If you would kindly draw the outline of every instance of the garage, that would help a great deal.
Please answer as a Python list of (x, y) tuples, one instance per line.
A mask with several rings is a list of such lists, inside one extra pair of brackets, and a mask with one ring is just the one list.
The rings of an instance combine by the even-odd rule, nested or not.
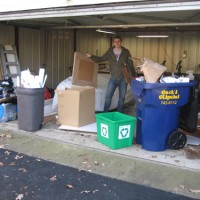
[[(164, 64), (167, 68), (167, 72), (177, 72), (179, 66), (183, 73), (191, 71), (195, 74), (199, 74), (200, 68), (200, 60), (199, 56), (200, 48), (200, 1), (136, 1), (95, 1), (87, 4), (80, 1), (59, 1), (57, 2), (49, 1), (48, 4), (44, 1), (36, 1), (31, 5), (26, 5), (23, 0), (11, 6), (9, 1), (2, 3), (0, 11), (0, 44), (16, 45), (21, 71), (29, 68), (31, 72), (37, 74), (40, 68), (44, 68), (48, 76), (46, 87), (55, 90), (59, 83), (71, 76), (74, 56), (74, 52), (89, 53), (94, 55), (101, 56), (105, 53), (108, 48), (112, 46), (112, 39), (115, 34), (121, 35), (123, 39), (123, 46), (129, 49), (132, 56), (138, 58), (149, 58), (160, 64)], [(45, 131), (44, 137), (56, 139), (54, 134)], [(156, 159), (153, 155), (149, 154), (144, 156), (142, 151), (139, 155), (147, 158)], [(185, 166), (185, 158), (177, 165)], [(163, 162), (164, 156), (161, 154), (158, 160)], [(106, 62), (98, 67), (109, 67)], [(93, 148), (92, 142), (85, 143)], [(197, 168), (198, 162), (195, 162), (193, 168)], [(138, 63), (134, 60), (134, 66), (137, 67)], [(129, 155), (129, 150), (124, 153)], [(73, 141), (71, 134), (69, 139)], [(176, 161), (171, 161), (176, 165)], [(190, 167), (189, 163), (186, 167)], [(66, 139), (66, 136), (61, 136)], [(58, 126), (53, 125), (54, 128)], [(51, 129), (53, 127), (46, 127)]]

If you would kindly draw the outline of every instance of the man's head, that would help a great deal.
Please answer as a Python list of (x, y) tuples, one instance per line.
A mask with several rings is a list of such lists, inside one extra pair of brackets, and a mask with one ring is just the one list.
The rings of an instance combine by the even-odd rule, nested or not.
[(119, 48), (121, 48), (122, 40), (121, 36), (117, 35), (113, 38), (113, 43), (114, 47)]

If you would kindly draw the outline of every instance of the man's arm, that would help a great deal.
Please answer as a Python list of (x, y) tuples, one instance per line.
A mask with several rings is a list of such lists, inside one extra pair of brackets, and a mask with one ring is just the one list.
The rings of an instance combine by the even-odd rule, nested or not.
[(109, 50), (101, 57), (93, 55), (87, 54), (86, 55), (94, 61), (98, 63), (108, 61), (109, 57)]
[(128, 49), (128, 57), (127, 64), (129, 67), (133, 77), (136, 77), (136, 71), (134, 67), (133, 62), (130, 58), (131, 58), (131, 55)]

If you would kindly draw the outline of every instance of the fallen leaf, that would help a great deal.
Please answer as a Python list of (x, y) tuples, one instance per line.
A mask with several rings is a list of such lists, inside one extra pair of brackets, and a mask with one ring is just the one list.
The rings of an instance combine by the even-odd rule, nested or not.
[(24, 196), (24, 194), (19, 194), (16, 198), (16, 200), (21, 200)]
[(81, 179), (79, 178), (76, 179), (81, 183)]
[(5, 137), (7, 135), (5, 134), (1, 134), (0, 137)]
[(200, 193), (200, 190), (190, 189), (189, 191), (193, 193)]
[(79, 155), (77, 156), (79, 157), (87, 155), (85, 154), (81, 154)]
[(17, 160), (23, 158), (23, 156), (16, 155), (14, 158)]
[(7, 135), (6, 133), (6, 138), (9, 139), (13, 138), (13, 136), (11, 135)]
[(0, 167), (2, 167), (4, 165), (1, 161), (0, 163)]
[(185, 148), (186, 156), (188, 159), (199, 159), (200, 157), (200, 149), (197, 149), (193, 147), (190, 147), (186, 149)]
[(97, 161), (94, 162), (95, 165), (99, 165), (99, 162)]
[(41, 160), (40, 159), (36, 159), (36, 161), (40, 162)]
[(102, 185), (105, 187), (108, 185), (104, 184)]
[(73, 186), (69, 184), (68, 184), (64, 186), (68, 189), (73, 189)]
[(84, 190), (86, 191), (81, 191), (81, 195), (83, 193), (90, 193), (90, 191)]
[(183, 189), (185, 188), (184, 185), (179, 185), (180, 188)]
[(12, 152), (6, 151), (5, 150), (5, 154), (8, 155)]
[(15, 166), (15, 162), (13, 162), (8, 165), (12, 166)]
[(93, 193), (95, 193), (99, 191), (100, 190), (94, 190)]
[(19, 168), (19, 171), (26, 172), (28, 171), (24, 168)]
[(51, 176), (50, 181), (55, 182), (53, 181), (57, 181), (56, 175), (52, 177)]

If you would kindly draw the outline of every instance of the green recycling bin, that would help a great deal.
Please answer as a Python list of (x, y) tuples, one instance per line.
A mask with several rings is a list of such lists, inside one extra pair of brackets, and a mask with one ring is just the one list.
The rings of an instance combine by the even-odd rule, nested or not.
[(133, 140), (135, 129), (136, 118), (123, 114), (119, 112), (104, 112), (106, 113), (102, 113), (96, 114), (97, 130), (97, 138), (99, 142), (111, 148), (112, 149), (117, 149), (132, 146), (133, 144)]

